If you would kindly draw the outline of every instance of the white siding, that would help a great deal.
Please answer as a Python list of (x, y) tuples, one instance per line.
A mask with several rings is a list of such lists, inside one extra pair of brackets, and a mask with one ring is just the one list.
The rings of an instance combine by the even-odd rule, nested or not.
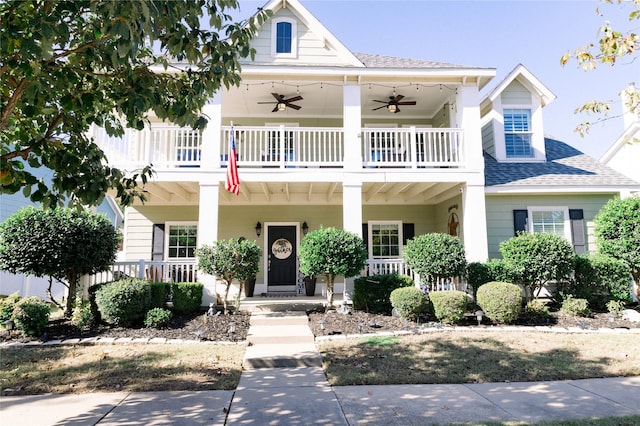
[(504, 90), (504, 91), (501, 95), (501, 100), (503, 105), (531, 105), (532, 101), (531, 93), (522, 84), (515, 80)]
[(490, 121), (483, 126), (481, 130), (482, 135), (482, 139), (483, 151), (487, 153), (495, 158), (495, 141), (494, 130), (493, 126), (494, 122)]

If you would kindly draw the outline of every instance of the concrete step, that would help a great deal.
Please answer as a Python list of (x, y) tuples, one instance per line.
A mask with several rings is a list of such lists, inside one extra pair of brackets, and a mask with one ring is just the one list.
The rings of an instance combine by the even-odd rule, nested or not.
[(250, 318), (250, 327), (257, 326), (307, 326), (308, 328), (309, 321), (307, 316), (305, 315), (300, 316), (272, 317), (271, 316), (267, 317), (253, 314)]
[(260, 344), (248, 346), (243, 361), (243, 369), (268, 368), (318, 367), (322, 367), (322, 359), (314, 344), (310, 343), (300, 343), (290, 344)]
[(268, 344), (287, 343), (314, 343), (314, 337), (310, 329), (307, 324), (303, 325), (263, 325), (259, 326), (253, 325), (249, 328), (247, 339), (248, 344), (255, 344), (264, 343)]

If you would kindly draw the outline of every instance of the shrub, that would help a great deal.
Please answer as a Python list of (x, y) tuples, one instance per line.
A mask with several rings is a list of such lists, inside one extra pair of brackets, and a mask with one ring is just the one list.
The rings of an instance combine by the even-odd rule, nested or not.
[(570, 295), (565, 295), (560, 310), (563, 313), (574, 316), (589, 316), (590, 312), (587, 299), (575, 298)]
[(353, 308), (359, 310), (364, 310), (367, 312), (389, 314), (393, 308), (390, 299), (391, 292), (399, 288), (413, 286), (413, 282), (410, 276), (394, 274), (379, 275), (364, 277), (360, 277), (354, 280)]
[(4, 323), (6, 321), (11, 320), (13, 315), (13, 311), (16, 305), (21, 299), (17, 291), (8, 296), (0, 300), (0, 322)]
[(607, 310), (610, 313), (619, 316), (625, 308), (625, 303), (621, 301), (617, 300), (611, 300), (606, 304)]
[(492, 277), (490, 269), (486, 263), (478, 262), (472, 262), (467, 265), (466, 270), (467, 280), (468, 284), (472, 286), (474, 299), (475, 299), (479, 286), (488, 282), (496, 280)]
[(564, 293), (580, 298), (586, 298), (591, 306), (602, 310), (608, 300), (632, 301), (631, 292), (630, 272), (628, 266), (622, 260), (606, 255), (592, 253), (578, 256), (573, 280), (563, 289)]
[(171, 287), (169, 283), (157, 282), (149, 282), (148, 284), (150, 288), (151, 298), (151, 306), (155, 308), (163, 308), (166, 306), (167, 298), (170, 292)]
[(75, 304), (71, 319), (74, 324), (81, 330), (91, 328), (96, 322), (91, 307), (91, 303), (87, 300), (83, 300), (79, 297), (78, 297)]
[(36, 296), (32, 296), (20, 300), (16, 305), (13, 312), (13, 319), (15, 323), (15, 327), (23, 333), (29, 336), (41, 336), (49, 321), (50, 309), (50, 305), (46, 303)]
[(408, 241), (406, 246), (403, 251), (403, 255), (408, 267), (415, 272), (420, 274), (421, 280), (425, 283), (433, 284), (440, 280), (462, 275), (465, 273), (466, 265), (466, 260), (464, 248), (459, 238), (443, 233), (428, 233), (416, 237)]
[(183, 283), (172, 283), (172, 294), (173, 310), (178, 313), (191, 313), (199, 311), (202, 303), (203, 289), (203, 283), (181, 282)]
[(146, 312), (151, 308), (151, 292), (147, 282), (143, 280), (135, 278), (128, 278), (107, 283), (101, 286), (95, 293), (95, 300), (102, 319), (108, 323), (126, 327), (134, 325), (142, 321)]
[(477, 302), (486, 316), (490, 319), (500, 324), (508, 324), (516, 320), (521, 311), (522, 303), (522, 291), (520, 287), (512, 283), (494, 281), (480, 286), (477, 293)]
[(428, 296), (434, 311), (436, 318), (443, 323), (448, 324), (455, 324), (463, 319), (466, 310), (467, 298), (467, 294), (461, 291), (430, 291)]
[(171, 311), (167, 309), (163, 308), (153, 308), (146, 313), (144, 321), (144, 325), (148, 328), (154, 328), (158, 329), (166, 327), (169, 325), (172, 319), (173, 315)]
[(413, 286), (409, 287), (398, 288), (392, 291), (390, 295), (390, 301), (393, 308), (395, 308), (399, 315), (404, 319), (417, 319), (424, 309), (426, 307), (427, 299), (423, 291)]
[[(90, 307), (94, 320), (95, 324), (99, 324), (102, 322), (102, 318), (96, 302), (96, 292), (102, 287), (109, 283), (101, 283), (93, 285), (88, 288), (88, 299)], [(123, 277), (119, 279), (124, 279)]]
[(547, 305), (543, 300), (537, 299), (528, 302), (525, 307), (525, 312), (533, 316), (540, 318), (550, 318), (551, 314)]

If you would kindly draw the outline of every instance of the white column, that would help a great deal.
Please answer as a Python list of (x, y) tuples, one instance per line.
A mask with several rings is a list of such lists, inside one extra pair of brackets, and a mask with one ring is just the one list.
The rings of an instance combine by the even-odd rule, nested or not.
[[(209, 183), (200, 182), (200, 189), (199, 210), (198, 223), (198, 235), (197, 246), (207, 245), (211, 245), (217, 240), (218, 234), (219, 210), (219, 182)], [(216, 303), (216, 284), (215, 277), (198, 272), (198, 281), (202, 282), (204, 286), (203, 297), (203, 305), (207, 305), (211, 302)]]
[[(343, 229), (356, 234), (362, 236), (362, 182), (352, 176), (346, 176), (343, 185)], [(345, 287), (343, 293), (343, 301), (347, 303), (351, 304), (354, 287), (354, 278), (345, 279)]]
[(475, 85), (465, 85), (458, 88), (458, 92), (456, 98), (456, 127), (464, 129), (464, 142), (466, 162), (468, 170), (484, 172), (484, 163), (482, 146), (480, 116), (480, 99), (478, 87)]
[(208, 121), (207, 127), (203, 131), (202, 136), (201, 159), (201, 169), (208, 170), (220, 167), (221, 124), (222, 116), (222, 92), (220, 89), (207, 103), (203, 108), (202, 113), (207, 117)]
[(344, 159), (344, 170), (349, 171), (354, 171), (362, 169), (361, 128), (361, 90), (359, 85), (355, 84), (346, 84), (343, 87), (343, 119), (345, 148)]
[(462, 190), (462, 236), (468, 262), (485, 262), (488, 258), (488, 243), (486, 219), (485, 197), (484, 184), (467, 185)]

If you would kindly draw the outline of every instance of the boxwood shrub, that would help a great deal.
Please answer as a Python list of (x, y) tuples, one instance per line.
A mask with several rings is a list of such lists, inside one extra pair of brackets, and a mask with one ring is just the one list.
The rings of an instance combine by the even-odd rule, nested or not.
[(427, 304), (427, 299), (423, 291), (413, 286), (409, 287), (403, 287), (393, 290), (390, 295), (390, 301), (392, 306), (402, 318), (412, 320), (417, 319), (424, 310)]
[(435, 291), (429, 292), (428, 296), (435, 315), (438, 320), (445, 324), (454, 324), (459, 322), (464, 318), (467, 302), (467, 294), (464, 292), (455, 290), (453, 291)]
[(494, 281), (482, 285), (478, 288), (477, 295), (477, 303), (488, 318), (500, 324), (507, 324), (511, 323), (517, 319), (522, 309), (522, 291), (520, 287), (514, 284), (505, 282)]
[(189, 313), (198, 312), (200, 309), (202, 304), (203, 288), (203, 284), (196, 282), (180, 282), (172, 284), (172, 294), (173, 310), (178, 313)]
[(146, 313), (144, 323), (147, 328), (154, 328), (159, 329), (167, 327), (171, 322), (173, 315), (171, 311), (167, 309), (163, 308), (153, 308)]
[(389, 314), (393, 308), (390, 299), (391, 292), (397, 288), (413, 286), (413, 281), (409, 276), (396, 274), (383, 274), (356, 278), (354, 282), (353, 307), (357, 310), (363, 310), (367, 312)]
[(169, 283), (159, 282), (149, 282), (148, 284), (150, 288), (151, 298), (151, 304), (153, 308), (165, 308), (167, 299), (171, 288)]
[(36, 296), (31, 296), (20, 300), (16, 304), (13, 311), (12, 317), (15, 323), (15, 327), (24, 334), (30, 336), (41, 336), (48, 324), (50, 313), (50, 305), (46, 303)]
[(129, 327), (142, 322), (147, 311), (152, 308), (151, 292), (150, 287), (146, 281), (136, 278), (128, 278), (102, 284), (95, 292), (95, 302), (101, 317), (106, 322), (115, 325)]
[(13, 316), (13, 311), (16, 305), (21, 299), (17, 291), (5, 297), (0, 300), (0, 322), (3, 323), (6, 321), (11, 320)]

